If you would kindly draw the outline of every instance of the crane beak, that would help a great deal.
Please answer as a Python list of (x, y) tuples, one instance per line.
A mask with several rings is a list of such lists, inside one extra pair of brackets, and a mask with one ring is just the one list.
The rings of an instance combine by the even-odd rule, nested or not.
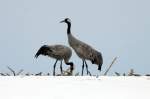
[(64, 20), (62, 21), (59, 22), (62, 23), (66, 21)]

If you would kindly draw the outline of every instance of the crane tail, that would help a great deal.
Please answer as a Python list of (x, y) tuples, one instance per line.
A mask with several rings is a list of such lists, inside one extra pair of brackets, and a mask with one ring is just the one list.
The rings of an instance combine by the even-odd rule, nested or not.
[(101, 71), (101, 69), (102, 65), (99, 65), (98, 68), (99, 71)]
[(100, 62), (98, 68), (98, 70), (102, 71), (101, 70), (103, 62), (103, 58), (100, 52), (99, 56)]

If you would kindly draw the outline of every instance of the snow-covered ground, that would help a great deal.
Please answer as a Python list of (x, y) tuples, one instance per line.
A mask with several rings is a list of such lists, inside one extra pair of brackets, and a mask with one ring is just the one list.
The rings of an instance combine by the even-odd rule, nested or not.
[(0, 99), (150, 99), (150, 77), (144, 77), (146, 76), (138, 77), (114, 77), (102, 76), (97, 78), (95, 77), (83, 76), (85, 77), (76, 76), (70, 77), (62, 76), (64, 77), (59, 76), (55, 77), (51, 76), (32, 76), (20, 77), (22, 76), (14, 77), (5, 77), (1, 76), (0, 79)]

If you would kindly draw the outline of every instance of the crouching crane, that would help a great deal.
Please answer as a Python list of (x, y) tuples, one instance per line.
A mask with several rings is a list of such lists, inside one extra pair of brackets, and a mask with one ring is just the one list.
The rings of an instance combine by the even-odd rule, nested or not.
[(56, 60), (53, 67), (53, 74), (55, 77), (55, 70), (57, 62), (60, 61), (61, 62), (60, 65), (61, 75), (63, 72), (62, 67), (62, 63), (63, 59), (66, 65), (70, 65), (70, 72), (72, 72), (74, 68), (74, 66), (73, 62), (69, 62), (70, 59), (72, 55), (72, 52), (70, 48), (66, 46), (62, 45), (43, 45), (37, 52), (35, 56), (35, 58), (38, 58), (39, 55), (49, 56), (50, 57), (56, 59)]

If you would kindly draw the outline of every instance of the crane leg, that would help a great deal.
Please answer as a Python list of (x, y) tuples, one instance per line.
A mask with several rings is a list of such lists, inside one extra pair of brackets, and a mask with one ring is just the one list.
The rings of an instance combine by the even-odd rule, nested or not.
[(61, 76), (63, 74), (62, 63), (62, 59), (60, 64)]
[(56, 64), (58, 60), (56, 60), (55, 64), (54, 62), (53, 71), (53, 76), (55, 76), (55, 72)]
[(83, 59), (82, 70), (82, 75), (83, 77), (84, 65), (84, 61)]
[(85, 63), (87, 72), (87, 76), (89, 72), (87, 62), (86, 64), (86, 60)]

